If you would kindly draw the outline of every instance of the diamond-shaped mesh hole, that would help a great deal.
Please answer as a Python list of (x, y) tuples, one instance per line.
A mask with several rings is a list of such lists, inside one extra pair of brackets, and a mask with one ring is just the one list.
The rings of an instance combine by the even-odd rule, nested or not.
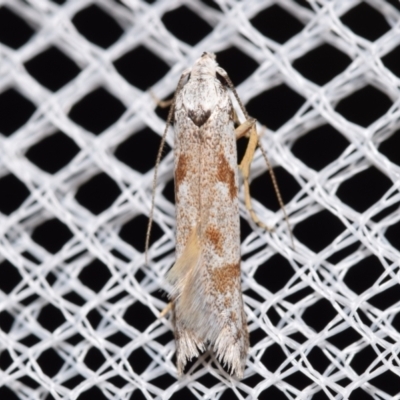
[(196, 379), (196, 381), (207, 388), (211, 388), (217, 384), (219, 383), (219, 381), (216, 377), (209, 373), (207, 373)]
[(29, 195), (30, 193), (26, 186), (17, 178), (13, 174), (9, 174), (0, 178), (0, 193), (3, 195), (0, 195), (0, 212), (9, 215), (20, 207), (21, 205)]
[(10, 294), (15, 287), (22, 281), (22, 277), (17, 268), (7, 260), (0, 263), (1, 278), (0, 281), (0, 290), (6, 294)]
[(30, 294), (32, 293), (28, 290), (24, 290), (23, 292), (19, 294), (20, 298), (21, 298), (20, 303), (25, 306), (28, 306), (37, 301), (39, 297), (38, 296), (37, 294)]
[(88, 351), (84, 359), (84, 362), (91, 370), (96, 371), (105, 363), (106, 359), (103, 355), (97, 348), (93, 347), (91, 347)]
[(1, 354), (0, 370), (5, 371), (7, 370), (9, 366), (13, 363), (13, 360), (11, 356), (10, 355), (9, 351), (5, 350), (3, 350)]
[(126, 335), (121, 332), (116, 332), (105, 339), (107, 340), (113, 344), (117, 346), (122, 347), (126, 346), (127, 344), (131, 342), (131, 340), (133, 339)]
[(250, 332), (250, 346), (253, 347), (268, 338), (268, 336), (266, 332), (263, 329), (259, 328)]
[(298, 283), (295, 284), (291, 286), (293, 293), (285, 297), (285, 301), (288, 301), (289, 303), (296, 304), (298, 303), (306, 297), (314, 293), (314, 290), (308, 286), (301, 289), (298, 288)]
[(310, 131), (306, 134), (300, 137), (294, 144), (292, 148), (293, 154), (298, 157), (308, 166), (318, 171), (324, 168), (328, 165), (336, 160), (349, 144), (347, 140), (335, 129), (330, 125), (325, 124)]
[(37, 227), (36, 227), (31, 236), (34, 241), (43, 247), (49, 252), (53, 254), (57, 253), (73, 236), (71, 232), (68, 227), (57, 219), (52, 219), (46, 221)]
[(365, 2), (361, 2), (339, 18), (339, 19), (356, 34), (362, 36), (370, 41), (374, 41), (387, 32), (390, 28), (390, 26), (382, 14)]
[(381, 59), (384, 65), (394, 74), (398, 77), (400, 77), (400, 64), (398, 61), (400, 58), (400, 46), (397, 46), (384, 56)]
[(307, 341), (307, 337), (302, 334), (302, 333), (298, 331), (292, 334), (288, 335), (288, 337), (292, 339), (299, 344), (302, 344), (306, 342)]
[(307, 325), (314, 329), (318, 332), (322, 331), (325, 327), (337, 314), (337, 312), (328, 300), (324, 299), (320, 299), (315, 303), (307, 308), (303, 314), (303, 319)]
[(39, 383), (31, 378), (31, 377), (26, 375), (21, 377), (20, 376), (17, 380), (19, 381), (20, 385), (21, 383), (26, 386), (32, 389), (36, 389), (39, 387)]
[(38, 357), (37, 362), (42, 370), (46, 375), (50, 377), (54, 377), (60, 370), (64, 364), (64, 360), (60, 357), (54, 349), (47, 349)]
[(40, 325), (51, 332), (53, 332), (66, 321), (63, 315), (60, 310), (51, 304), (48, 304), (42, 308), (39, 315), (37, 320)]
[(262, 357), (261, 358), (262, 363), (269, 371), (274, 372), (276, 371), (287, 358), (287, 356), (282, 349), (278, 344), (274, 343), (266, 349)]
[(388, 227), (388, 228), (385, 233), (385, 234), (386, 239), (390, 242), (390, 244), (397, 248), (400, 252), (400, 222), (399, 222)]
[(250, 100), (246, 106), (249, 115), (255, 118), (269, 129), (276, 130), (289, 120), (298, 110), (304, 104), (304, 98), (284, 84), (282, 84), (260, 94)]
[[(63, 386), (69, 389), (73, 389), (80, 385), (85, 379), (82, 375), (78, 374), (79, 375), (76, 375), (64, 382), (63, 381)], [(97, 399), (99, 400), (104, 399), (104, 395), (101, 393), (95, 393), (99, 396), (91, 397), (90, 398), (92, 399)], [(85, 399), (88, 400), (90, 399), (88, 398), (87, 398)]]
[(320, 212), (311, 216), (302, 222), (298, 223), (294, 229), (294, 234), (298, 240), (302, 242), (314, 252), (319, 252), (327, 246), (331, 244), (336, 237), (344, 230), (344, 226), (339, 219), (326, 210)]
[[(118, 146), (115, 151), (115, 155), (118, 159), (137, 171), (144, 173), (156, 166), (155, 165), (156, 159), (160, 143), (160, 136), (155, 133), (154, 131), (149, 128), (144, 128), (144, 129), (132, 135)], [(171, 148), (165, 143), (163, 150), (162, 159), (170, 152)]]
[(400, 301), (400, 285), (397, 284), (385, 290), (380, 289), (380, 292), (368, 300), (368, 302), (377, 308), (383, 311), (389, 308)]
[(195, 45), (212, 31), (212, 29), (208, 23), (184, 5), (166, 13), (162, 16), (162, 21), (167, 29), (180, 40), (185, 42), (191, 45)]
[(84, 305), (86, 301), (84, 298), (74, 291), (71, 291), (66, 294), (62, 296), (66, 301), (74, 304), (79, 306), (83, 306)]
[(62, 87), (78, 75), (81, 69), (66, 55), (56, 47), (50, 47), (50, 48), (32, 58), (24, 64), (28, 72), (40, 83), (47, 88), (53, 91), (56, 91)]
[(94, 399), (99, 400), (108, 400), (108, 399), (100, 388), (96, 386), (94, 386), (89, 389), (85, 391), (84, 391), (79, 395), (78, 400), (90, 400)]
[(29, 334), (20, 339), (19, 342), (20, 343), (25, 346), (30, 348), (35, 346), (36, 344), (40, 342), (41, 339), (35, 335), (31, 334)]
[(361, 260), (356, 264), (351, 267), (346, 274), (344, 281), (350, 289), (352, 289), (355, 293), (360, 294), (366, 290), (372, 287), (376, 280), (380, 277), (384, 270), (379, 260), (376, 256), (372, 255)]
[(275, 254), (274, 256), (269, 259), (264, 263), (258, 267), (254, 275), (256, 282), (263, 286), (267, 289), (273, 293), (275, 293), (282, 289), (285, 286), (295, 273), (292, 267), (286, 258), (285, 258), (279, 254)]
[(5, 333), (9, 333), (14, 321), (14, 317), (8, 312), (6, 311), (4, 311), (0, 313), (0, 329)]
[(313, 347), (309, 354), (307, 356), (308, 361), (310, 362), (313, 368), (321, 374), (323, 374), (331, 363), (330, 361), (324, 353), (319, 347)]
[(38, 259), (29, 252), (27, 251), (24, 252), (20, 254), (28, 260), (38, 265), (39, 263), (40, 265), (40, 260)]
[(370, 364), (376, 360), (377, 355), (373, 348), (369, 346), (367, 346), (355, 354), (350, 364), (352, 368), (356, 371), (356, 373), (360, 375), (366, 371)]
[[(250, 189), (251, 197), (257, 200), (271, 210), (276, 211), (280, 209), (280, 207), (269, 172), (267, 171), (251, 181)], [(277, 167), (273, 169), (284, 204), (290, 201), (300, 189), (300, 187), (296, 180), (282, 167)], [(262, 221), (267, 225), (268, 225), (268, 221)]]
[(278, 400), (287, 400), (287, 397), (277, 386), (273, 385), (269, 386), (266, 390), (262, 391), (258, 397), (259, 400), (267, 400), (271, 399)]
[(94, 134), (99, 134), (116, 122), (126, 110), (126, 108), (121, 101), (112, 95), (106, 90), (103, 88), (98, 88), (85, 96), (73, 106), (68, 116), (75, 122)]
[(111, 17), (109, 11), (104, 10), (96, 5), (91, 5), (76, 13), (74, 17), (73, 16), (72, 22), (80, 33), (88, 40), (97, 45), (106, 49), (119, 39), (123, 33), (123, 30), (113, 17)]
[(138, 46), (138, 47), (126, 53), (115, 61), (114, 60), (114, 65), (120, 75), (121, 75), (132, 85), (142, 90), (147, 90), (164, 76), (168, 72), (169, 68), (167, 64), (144, 46)]
[(78, 190), (75, 197), (78, 202), (93, 213), (97, 215), (109, 208), (111, 206), (121, 193), (119, 186), (105, 173), (100, 173), (91, 178), (91, 179), (82, 185)]
[(275, 308), (269, 308), (267, 312), (266, 311), (266, 315), (269, 321), (272, 325), (276, 327), (279, 323), (281, 320), (281, 318), (277, 311), (276, 312)]
[[(137, 389), (133, 391), (131, 397), (130, 396), (129, 400), (146, 400), (148, 399), (148, 395), (147, 397), (144, 395), (142, 390), (138, 389)], [(152, 3), (156, 0), (143, 0), (149, 3)], [(146, 391), (145, 393), (147, 393)]]
[[(143, 215), (140, 215), (132, 219), (122, 226), (119, 236), (126, 242), (135, 247), (139, 252), (144, 252), (145, 248), (145, 238), (147, 227), (148, 222), (148, 218)], [(150, 245), (157, 241), (163, 234), (162, 230), (153, 220), (152, 229), (151, 227)]]
[(324, 44), (308, 52), (304, 55), (293, 62), (293, 67), (299, 71), (303, 76), (319, 85), (324, 85), (344, 70), (351, 63), (351, 59), (344, 53), (329, 44)]
[(94, 291), (98, 294), (111, 277), (111, 273), (105, 264), (99, 260), (95, 259), (89, 264), (83, 268), (78, 277), (81, 282), (88, 287)]
[(36, 106), (29, 100), (17, 91), (14, 89), (8, 89), (1, 93), (0, 94), (0, 134), (8, 136), (25, 124), (32, 115), (36, 109)]
[(174, 179), (170, 179), (162, 191), (163, 196), (165, 196), (167, 200), (168, 200), (173, 204), (175, 204), (175, 190)]
[(392, 185), (391, 180), (374, 167), (371, 167), (359, 173), (342, 183), (337, 190), (337, 196), (345, 203), (357, 211), (362, 212), (366, 210), (381, 198), (387, 190), (389, 190)]
[(388, 394), (394, 396), (398, 396), (400, 392), (399, 387), (400, 389), (400, 377), (396, 374), (389, 370), (375, 377), (369, 381), (370, 384), (378, 388)]
[[(168, 330), (167, 332), (156, 337), (155, 340), (163, 346), (165, 346), (170, 343), (174, 341), (174, 335), (172, 330)], [(164, 300), (168, 299), (167, 298), (165, 294)]]
[(101, 321), (102, 320), (102, 316), (100, 312), (98, 310), (94, 309), (87, 313), (87, 318), (91, 325), (93, 329), (96, 329)]
[(117, 388), (120, 389), (124, 387), (128, 382), (128, 381), (117, 375), (107, 379), (107, 381)]
[(148, 367), (151, 363), (152, 359), (143, 348), (140, 347), (133, 351), (128, 358), (128, 361), (130, 365), (135, 372), (135, 373), (139, 375), (143, 373)]
[[(245, 219), (241, 217), (240, 218), (240, 233), (241, 243), (243, 243), (246, 238), (253, 232), (253, 230), (249, 224), (249, 222)], [(242, 260), (246, 259), (242, 257)]]
[(279, 43), (284, 43), (303, 29), (304, 25), (296, 18), (277, 5), (273, 5), (258, 13), (255, 17), (250, 20), (251, 24), (260, 32), (271, 39)]
[(219, 65), (224, 69), (229, 72), (228, 74), (232, 81), (235, 86), (237, 86), (250, 76), (252, 75), (259, 65), (254, 59), (250, 57), (246, 54), (236, 47), (229, 47), (229, 48), (217, 53), (216, 54)]
[(360, 388), (358, 388), (351, 392), (351, 393), (349, 397), (349, 400), (361, 400), (359, 399), (366, 400), (375, 400), (375, 396), (371, 396), (368, 392), (365, 391)]
[(248, 386), (252, 388), (256, 387), (259, 383), (264, 381), (265, 379), (264, 377), (258, 374), (255, 374), (251, 376), (242, 380), (243, 383)]
[(327, 338), (328, 341), (332, 344), (338, 348), (342, 350), (346, 348), (356, 342), (362, 338), (361, 335), (352, 328), (348, 328)]
[[(172, 375), (166, 374), (162, 374), (164, 375), (159, 376), (156, 378), (149, 381), (152, 385), (154, 385), (159, 388), (163, 390), (167, 389), (168, 388), (174, 383), (176, 382), (176, 379), (171, 376)], [(187, 370), (188, 369), (185, 369), (185, 373)]]
[(66, 341), (66, 342), (74, 346), (76, 346), (78, 343), (82, 343), (84, 340), (83, 336), (79, 334), (72, 334)]
[(387, 157), (389, 158), (389, 160), (396, 164), (400, 166), (400, 130), (397, 130), (395, 133), (386, 140), (382, 142), (379, 146), (379, 151)]
[(337, 112), (350, 121), (355, 123), (363, 127), (366, 127), (385, 114), (392, 105), (392, 102), (384, 93), (369, 85), (353, 93), (339, 102), (336, 107)]
[(289, 375), (288, 377), (284, 378), (284, 381), (288, 383), (294, 387), (295, 388), (301, 391), (305, 389), (307, 386), (311, 385), (313, 381), (304, 374), (299, 371), (298, 371)]
[[(149, 308), (137, 300), (133, 305), (129, 306), (125, 313), (123, 318), (126, 320), (129, 325), (133, 326), (141, 332), (145, 331), (148, 326), (158, 318), (151, 312)], [(140, 315), (140, 318), (137, 317)]]
[(75, 143), (75, 142), (62, 132), (59, 131), (43, 139), (28, 149), (25, 155), (29, 160), (43, 170), (52, 174), (56, 173), (70, 162), (75, 155), (79, 152), (80, 148)]
[(31, 38), (35, 31), (32, 28), (27, 22), (15, 13), (10, 8), (6, 7), (0, 7), (0, 42), (1, 42), (10, 47), (16, 49), (23, 45)]

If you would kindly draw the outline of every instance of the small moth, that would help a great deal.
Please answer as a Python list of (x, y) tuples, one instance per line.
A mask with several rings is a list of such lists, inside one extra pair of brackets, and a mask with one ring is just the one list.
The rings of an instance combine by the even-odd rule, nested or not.
[[(238, 189), (239, 184), (236, 145), (236, 139), (245, 135), (250, 136), (249, 144), (240, 167), (244, 176), (246, 205), (253, 219), (260, 225), (266, 228), (258, 219), (251, 207), (248, 178), (250, 163), (258, 142), (254, 120), (249, 119), (226, 72), (218, 66), (214, 54), (205, 52), (195, 63), (192, 68), (184, 71), (180, 79), (171, 104), (166, 128), (160, 148), (162, 148), (169, 125), (173, 121), (175, 136), (174, 163), (176, 214), (176, 262), (166, 276), (172, 287), (170, 306), (165, 311), (172, 308), (178, 373), (182, 374), (186, 363), (204, 351), (208, 345), (214, 350), (219, 361), (226, 365), (229, 371), (239, 379), (243, 377), (249, 345), (249, 336), (242, 298), (240, 268), (240, 235)], [(235, 115), (230, 92), (235, 96), (247, 121), (234, 130)], [(150, 225), (146, 236), (149, 243)], [(157, 183), (155, 172), (154, 187)], [(160, 149), (157, 166), (161, 156)]]

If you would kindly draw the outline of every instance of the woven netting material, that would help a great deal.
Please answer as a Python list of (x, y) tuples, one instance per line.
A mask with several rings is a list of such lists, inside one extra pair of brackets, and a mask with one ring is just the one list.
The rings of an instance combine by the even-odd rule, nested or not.
[[(23, 127), (9, 137), (1, 136), (0, 176), (13, 174), (29, 188), (30, 194), (16, 212), (0, 216), (0, 262), (7, 260), (17, 267), (22, 279), (10, 294), (1, 293), (1, 309), (16, 318), (9, 332), (0, 334), (2, 348), (11, 355), (12, 363), (0, 376), (0, 385), (6, 385), (21, 399), (44, 399), (50, 393), (56, 399), (74, 399), (95, 386), (109, 399), (127, 399), (139, 391), (147, 399), (167, 399), (184, 387), (200, 398), (219, 398), (229, 387), (237, 398), (255, 398), (273, 385), (288, 398), (311, 398), (320, 391), (329, 399), (347, 399), (358, 387), (376, 398), (394, 398), (369, 382), (387, 372), (399, 376), (400, 333), (391, 324), (400, 309), (398, 302), (382, 311), (368, 303), (369, 298), (399, 283), (399, 253), (384, 237), (385, 230), (400, 219), (395, 210), (377, 224), (370, 218), (400, 200), (399, 183), (400, 169), (377, 151), (377, 145), (400, 127), (400, 82), (382, 63), (379, 58), (400, 44), (400, 12), (385, 2), (372, 2), (392, 28), (374, 43), (366, 41), (341, 24), (339, 17), (359, 2), (353, 1), (315, 1), (310, 10), (288, 0), (277, 2), (304, 24), (304, 29), (284, 44), (279, 45), (265, 37), (249, 23), (249, 19), (275, 1), (220, 1), (222, 12), (193, 1), (162, 1), (151, 4), (134, 0), (121, 2), (97, 1), (126, 31), (110, 49), (100, 49), (80, 35), (71, 22), (74, 15), (93, 1), (81, 0), (67, 2), (61, 6), (46, 0), (0, 2), (9, 5), (15, 13), (40, 29), (28, 44), (15, 51), (1, 45), (0, 92), (12, 86), (37, 105), (36, 112)], [(259, 66), (237, 90), (244, 104), (256, 95), (283, 82), (307, 99), (302, 108), (274, 134), (264, 134), (262, 140), (273, 165), (285, 168), (299, 183), (301, 190), (286, 206), (292, 227), (321, 210), (328, 210), (340, 219), (346, 228), (323, 252), (316, 254), (297, 240), (293, 250), (281, 210), (273, 214), (256, 201), (255, 208), (262, 219), (276, 228), (270, 235), (252, 225), (254, 230), (242, 244), (242, 255), (253, 253), (242, 264), (243, 289), (252, 288), (258, 295), (257, 299), (245, 295), (245, 306), (251, 332), (261, 328), (266, 337), (251, 347), (245, 377), (258, 376), (258, 381), (234, 381), (207, 353), (192, 366), (192, 373), (172, 382), (167, 388), (158, 386), (156, 378), (167, 374), (176, 379), (174, 340), (162, 344), (157, 339), (172, 330), (169, 318), (156, 319), (168, 300), (152, 294), (168, 290), (164, 275), (174, 261), (174, 207), (157, 191), (154, 219), (165, 234), (150, 248), (150, 267), (146, 267), (144, 256), (118, 236), (122, 226), (138, 214), (149, 215), (153, 170), (143, 175), (117, 160), (113, 153), (117, 145), (146, 126), (161, 135), (166, 122), (157, 116), (151, 96), (125, 81), (112, 66), (112, 60), (142, 44), (172, 67), (152, 89), (161, 99), (173, 94), (181, 72), (205, 50), (215, 52), (233, 45), (256, 60)], [(327, 122), (350, 141), (346, 151), (320, 173), (308, 168), (291, 153), (290, 147), (299, 136)], [(68, 118), (69, 109), (85, 95), (102, 85), (128, 108), (114, 125), (96, 137)], [(82, 72), (58, 92), (47, 91), (27, 73), (21, 64), (49, 45), (55, 45), (81, 65)], [(337, 199), (336, 191), (340, 183), (371, 166), (376, 167), (394, 183), (379, 201), (361, 215)], [(323, 43), (329, 43), (352, 58), (351, 65), (322, 88), (307, 81), (291, 65), (291, 61)], [(56, 130), (64, 131), (80, 148), (79, 154), (57, 175), (49, 175), (32, 166), (24, 156), (24, 151)], [(336, 102), (368, 84), (375, 86), (394, 102), (390, 110), (366, 129), (347, 120), (334, 109)], [(184, 3), (213, 26), (213, 31), (194, 47), (179, 41), (164, 28), (160, 20), (162, 14)], [(111, 207), (95, 217), (73, 198), (79, 187), (100, 171), (107, 173), (119, 186), (121, 194)], [(253, 277), (258, 267), (277, 253), (288, 259), (295, 275), (275, 294), (258, 284)], [(368, 255), (376, 255), (384, 268), (377, 282), (358, 297), (342, 280), (350, 268)], [(29, 237), (34, 228), (54, 217), (68, 227), (74, 236), (55, 254), (51, 254)], [(302, 319), (303, 311), (322, 299), (327, 299), (337, 315), (318, 333)], [(99, 293), (89, 290), (78, 278), (81, 271), (96, 258), (109, 268), (110, 278)], [(154, 322), (141, 332), (123, 318), (126, 310), (139, 301), (154, 314)], [(36, 321), (43, 308), (50, 304), (61, 312), (65, 321), (53, 333), (45, 329)], [(47, 349), (54, 349), (62, 361), (62, 367), (53, 378), (42, 372), (37, 360)], [(276, 343), (287, 357), (273, 373), (260, 361), (266, 350)], [(357, 374), (349, 363), (367, 346), (372, 348), (376, 357), (363, 374)], [(326, 339), (349, 328), (359, 333), (359, 339), (344, 348), (336, 347)], [(139, 375), (127, 359), (138, 349), (143, 349), (152, 360)], [(169, 153), (159, 167), (159, 187), (171, 179), (173, 154)], [(328, 361), (323, 372), (314, 369), (307, 357), (314, 348), (319, 348)], [(91, 348), (98, 348), (104, 359), (95, 372), (83, 360)], [(334, 266), (326, 260), (339, 250), (357, 242), (354, 252)], [(305, 288), (311, 288), (311, 293), (293, 305), (284, 298)], [(253, 177), (268, 170), (258, 152), (252, 166)], [(302, 391), (289, 381), (299, 371), (308, 378)], [(62, 296), (73, 290), (85, 300), (79, 307)], [(87, 320), (87, 314), (95, 308), (102, 317), (95, 329)], [(105, 339), (121, 332), (130, 339), (121, 346)], [(27, 347), (19, 341), (31, 333), (39, 339), (37, 343)], [(281, 320), (273, 325), (265, 314), (272, 306)], [(215, 378), (207, 388), (199, 378), (209, 373)], [(31, 377), (39, 385), (35, 389), (19, 378)], [(82, 379), (74, 386), (63, 386), (64, 382), (78, 376)], [(33, 254), (41, 267), (23, 256), (24, 251)], [(119, 386), (111, 378), (117, 375), (126, 381)], [(33, 295), (38, 298), (24, 306), (22, 300)], [(291, 335), (298, 332), (305, 336), (303, 341), (295, 340)], [(77, 334), (81, 335), (74, 345), (66, 340)], [(51, 271), (56, 281), (51, 285), (46, 278)], [(136, 279), (139, 270), (145, 271), (145, 279)], [(249, 220), (242, 200), (241, 215)], [(126, 260), (114, 256), (113, 249), (124, 255)], [(173, 146), (172, 132), (166, 140)]]

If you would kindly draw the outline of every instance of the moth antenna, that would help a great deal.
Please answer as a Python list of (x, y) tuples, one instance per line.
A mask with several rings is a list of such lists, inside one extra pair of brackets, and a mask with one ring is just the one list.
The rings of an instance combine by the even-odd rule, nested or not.
[(260, 148), (262, 154), (267, 165), (272, 182), (277, 199), (281, 209), (284, 215), (285, 220), (290, 234), (291, 242), (293, 249), (295, 248), (294, 242), (293, 233), (291, 229), (288, 216), (284, 205), (276, 178), (275, 174), (273, 170), (270, 162), (264, 149), (262, 145), (259, 137), (257, 133), (258, 145), (259, 149)]
[(230, 78), (226, 72), (226, 71), (219, 67), (218, 69), (217, 67), (217, 72), (223, 77), (227, 84), (230, 89), (234, 95), (235, 98), (239, 105), (241, 110), (243, 113), (246, 120), (250, 119), (246, 109), (245, 108), (239, 97), (234, 85)]
[(148, 254), (150, 239), (151, 230), (153, 219), (155, 200), (155, 194), (157, 183), (158, 174), (158, 170), (161, 159), (163, 149), (165, 144), (166, 138), (167, 133), (170, 125), (172, 123), (176, 97), (180, 90), (182, 89), (184, 80), (188, 75), (190, 73), (185, 71), (181, 76), (178, 83), (177, 88), (171, 101), (171, 105), (169, 110), (165, 128), (163, 133), (158, 151), (156, 160), (154, 173), (152, 187), (152, 195), (151, 206), (149, 216), (149, 220), (146, 233), (145, 250), (145, 263), (148, 264)]

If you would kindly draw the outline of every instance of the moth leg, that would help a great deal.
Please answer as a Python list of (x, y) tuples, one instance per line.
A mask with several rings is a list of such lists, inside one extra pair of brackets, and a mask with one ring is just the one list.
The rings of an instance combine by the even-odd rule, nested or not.
[(154, 101), (157, 105), (158, 107), (162, 108), (166, 108), (171, 106), (173, 102), (173, 98), (172, 98), (168, 100), (161, 100), (151, 91), (149, 91), (150, 94)]
[(162, 313), (160, 313), (158, 318), (162, 318), (166, 316), (173, 308), (173, 303), (174, 302), (170, 301), (161, 312)]
[(236, 134), (236, 138), (238, 139), (244, 136), (249, 136), (249, 141), (246, 150), (245, 154), (242, 159), (239, 167), (242, 173), (244, 182), (245, 200), (245, 205), (251, 217), (256, 224), (262, 228), (268, 231), (272, 231), (273, 229), (264, 224), (257, 215), (253, 209), (251, 200), (250, 191), (249, 179), (250, 173), (250, 168), (253, 157), (258, 144), (258, 136), (256, 130), (255, 119), (251, 119), (246, 121), (237, 128), (235, 132)]
[[(237, 140), (243, 137), (250, 137), (252, 129), (255, 127), (256, 120), (254, 119), (248, 119), (243, 123), (238, 126), (235, 131), (236, 139)], [(256, 137), (256, 139), (255, 146), (257, 146), (258, 141)], [(252, 154), (253, 157), (255, 151), (255, 147)], [(247, 153), (247, 148), (246, 150), (246, 155)]]

